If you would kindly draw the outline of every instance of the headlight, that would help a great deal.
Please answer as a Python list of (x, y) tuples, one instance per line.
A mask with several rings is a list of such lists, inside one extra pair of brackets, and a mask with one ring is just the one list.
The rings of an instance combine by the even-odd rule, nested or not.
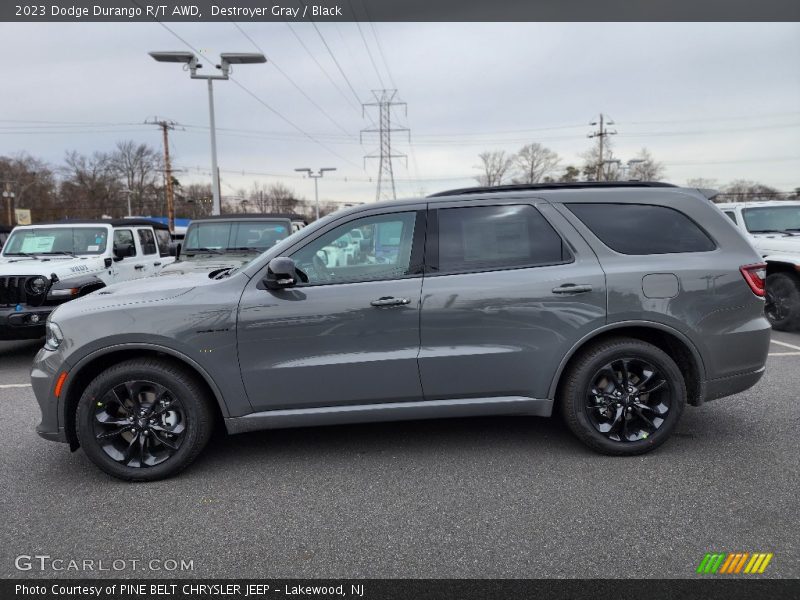
[(64, 339), (63, 333), (58, 325), (52, 321), (48, 320), (46, 324), (46, 337), (45, 348), (54, 352), (60, 345)]
[(25, 285), (27, 290), (29, 294), (36, 296), (42, 295), (45, 291), (49, 282), (43, 276), (38, 276), (28, 279)]

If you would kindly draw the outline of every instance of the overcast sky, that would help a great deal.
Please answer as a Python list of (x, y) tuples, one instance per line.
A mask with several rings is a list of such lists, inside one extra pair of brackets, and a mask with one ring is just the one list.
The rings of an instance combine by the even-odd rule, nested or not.
[[(210, 58), (222, 52), (264, 51), (271, 63), (237, 67), (231, 81), (214, 84), (223, 196), (253, 183), (281, 180), (303, 196), (313, 198), (313, 183), (294, 174), (295, 167), (338, 167), (338, 171), (320, 184), (322, 200), (363, 202), (374, 199), (377, 161), (363, 161), (364, 155), (377, 150), (376, 137), (358, 141), (358, 131), (369, 126), (347, 81), (361, 101), (368, 101), (372, 89), (397, 86), (399, 99), (408, 103), (407, 117), (400, 106), (394, 118), (411, 129), (411, 145), (402, 133), (394, 137), (395, 152), (409, 154), (408, 164), (395, 160), (398, 197), (474, 184), (479, 153), (485, 150), (515, 151), (525, 143), (539, 142), (560, 153), (563, 166), (580, 163), (579, 155), (589, 148), (590, 123), (601, 111), (615, 120), (614, 152), (625, 161), (645, 146), (667, 167), (667, 180), (680, 184), (693, 177), (715, 178), (720, 185), (738, 178), (753, 179), (786, 191), (800, 185), (800, 24), (702, 24), (376, 23), (318, 24), (320, 36), (312, 24), (260, 23), (231, 23), (172, 23), (170, 29)], [(85, 152), (111, 150), (117, 140), (132, 139), (161, 147), (160, 131), (140, 123), (154, 115), (175, 120), (186, 127), (172, 134), (171, 150), (181, 183), (211, 181), (206, 83), (192, 80), (178, 65), (155, 63), (146, 53), (152, 50), (188, 50), (178, 38), (157, 23), (4, 24), (0, 25), (4, 59), (4, 80), (0, 106), (0, 156), (26, 152), (58, 166), (67, 150)], [(324, 43), (328, 45), (347, 78), (340, 73)]]

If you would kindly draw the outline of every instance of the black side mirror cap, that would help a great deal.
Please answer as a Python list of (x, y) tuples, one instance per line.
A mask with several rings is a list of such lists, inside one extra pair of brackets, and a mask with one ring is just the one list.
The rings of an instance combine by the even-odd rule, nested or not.
[(182, 248), (182, 244), (179, 242), (170, 242), (169, 247), (169, 255), (175, 257), (177, 261), (180, 255)]
[(276, 290), (290, 288), (297, 284), (299, 277), (293, 259), (286, 257), (275, 257), (269, 263), (267, 273), (263, 280), (264, 286), (270, 290)]

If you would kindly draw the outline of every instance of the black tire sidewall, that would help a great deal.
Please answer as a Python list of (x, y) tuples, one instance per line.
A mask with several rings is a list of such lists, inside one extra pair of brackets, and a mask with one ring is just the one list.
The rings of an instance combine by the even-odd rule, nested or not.
[[(191, 463), (208, 440), (210, 433), (210, 415), (201, 393), (193, 379), (181, 371), (153, 361), (131, 361), (108, 369), (91, 382), (80, 398), (76, 414), (76, 432), (81, 446), (91, 461), (108, 474), (123, 479), (134, 481), (147, 481), (161, 479), (178, 473)], [(128, 467), (113, 460), (95, 441), (93, 425), (95, 402), (113, 387), (122, 383), (136, 380), (154, 382), (165, 387), (181, 401), (186, 428), (182, 442), (177, 452), (162, 463), (152, 467)]]
[[(589, 446), (604, 453), (619, 455), (635, 455), (647, 452), (661, 445), (671, 434), (678, 422), (685, 406), (687, 393), (683, 375), (674, 361), (665, 353), (653, 345), (639, 341), (619, 342), (599, 346), (585, 354), (576, 364), (561, 400), (564, 404), (563, 408), (567, 413), (567, 423), (576, 435)], [(638, 358), (653, 364), (668, 380), (671, 395), (669, 412), (665, 421), (655, 432), (646, 439), (633, 442), (619, 442), (609, 439), (593, 426), (586, 411), (587, 392), (597, 371), (605, 365), (619, 358)]]

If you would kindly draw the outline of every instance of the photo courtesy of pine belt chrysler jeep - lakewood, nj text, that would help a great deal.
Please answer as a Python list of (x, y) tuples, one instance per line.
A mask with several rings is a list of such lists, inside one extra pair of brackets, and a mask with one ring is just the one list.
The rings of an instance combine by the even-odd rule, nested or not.
[(42, 415), (37, 431), (42, 437), (80, 448), (103, 471), (126, 480), (155, 480), (177, 473), (198, 457), (216, 425), (232, 433), (284, 427), (485, 415), (549, 416), (558, 411), (574, 434), (591, 449), (613, 455), (637, 455), (656, 448), (672, 434), (685, 408), (750, 389), (764, 374), (771, 329), (764, 313), (766, 266), (741, 230), (700, 191), (656, 183), (608, 182), (476, 188), (439, 193), (431, 197), (362, 205), (334, 213), (287, 237), (246, 264), (219, 272), (158, 277), (110, 285), (56, 308), (48, 317), (46, 342), (35, 358), (31, 378)]

